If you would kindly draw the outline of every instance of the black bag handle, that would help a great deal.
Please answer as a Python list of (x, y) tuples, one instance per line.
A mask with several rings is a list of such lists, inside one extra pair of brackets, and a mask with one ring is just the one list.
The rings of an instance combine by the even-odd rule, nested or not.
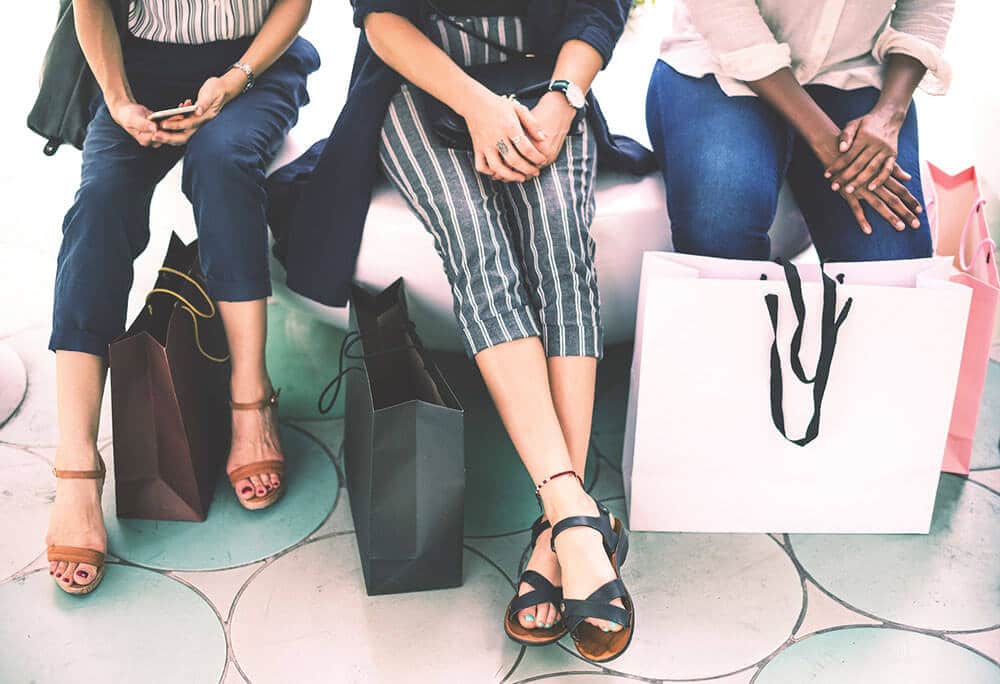
[(529, 53), (523, 53), (517, 50), (504, 45), (465, 26), (443, 11), (431, 0), (425, 0), (428, 6), (439, 18), (458, 30), (470, 36), (508, 56), (523, 59), (532, 59), (536, 55)]
[[(836, 281), (822, 272), (823, 299), (821, 341), (821, 346), (815, 374), (812, 379), (805, 379), (800, 361), (795, 375), (804, 383), (813, 385), (813, 413), (803, 437), (796, 439), (789, 438), (785, 425), (783, 406), (783, 377), (780, 354), (778, 348), (778, 322), (779, 300), (776, 294), (765, 295), (765, 301), (768, 311), (774, 336), (770, 352), (770, 396), (772, 420), (775, 426), (785, 439), (799, 446), (805, 446), (814, 440), (819, 434), (822, 404), (830, 374), (839, 330), (847, 318), (853, 304), (853, 298), (848, 298), (840, 312), (836, 313)], [(798, 315), (800, 302), (802, 311), (792, 344), (792, 365), (794, 371), (801, 342), (801, 329), (804, 318), (804, 305), (801, 280), (796, 268), (790, 264), (781, 264), (785, 269), (793, 306)]]
[[(363, 366), (352, 366), (344, 368), (345, 359), (365, 361), (364, 360), (412, 349), (422, 351), (423, 347), (415, 343), (361, 355), (351, 355), (350, 352), (354, 345), (362, 340), (363, 336), (359, 331), (351, 331), (342, 339), (339, 355), (339, 365), (338, 372), (325, 387), (319, 396), (317, 407), (319, 412), (325, 415), (334, 407), (342, 387), (344, 378), (352, 371), (363, 370)], [(411, 339), (416, 340), (415, 333), (416, 327), (411, 321), (403, 328), (403, 332), (411, 334)], [(328, 401), (323, 401), (332, 389), (333, 393)]]

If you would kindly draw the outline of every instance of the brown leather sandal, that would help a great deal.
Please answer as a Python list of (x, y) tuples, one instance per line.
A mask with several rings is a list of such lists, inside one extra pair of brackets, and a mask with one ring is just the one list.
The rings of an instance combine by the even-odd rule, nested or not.
[[(249, 500), (237, 495), (238, 502), (247, 510), (258, 510), (270, 507), (280, 499), (286, 488), (283, 480), (284, 470), (284, 460), (269, 459), (248, 464), (237, 468), (227, 474), (234, 489), (239, 481), (264, 474), (275, 473), (282, 477), (281, 483), (264, 496), (255, 496)], [(280, 390), (276, 390), (265, 400), (244, 403), (231, 401), (230, 405), (233, 410), (260, 410), (273, 407), (276, 412)]]
[[(74, 583), (67, 586), (62, 582), (55, 582), (60, 589), (69, 594), (76, 595), (83, 595), (88, 594), (95, 590), (102, 580), (105, 572), (105, 553), (94, 549), (80, 547), (57, 545), (49, 545), (47, 549), (47, 558), (49, 562), (81, 563), (95, 566), (96, 574), (92, 582), (86, 585), (78, 585)], [(102, 488), (106, 473), (106, 468), (102, 458), (99, 469), (88, 471), (77, 471), (53, 469), (54, 477), (61, 479), (95, 479), (100, 481)]]

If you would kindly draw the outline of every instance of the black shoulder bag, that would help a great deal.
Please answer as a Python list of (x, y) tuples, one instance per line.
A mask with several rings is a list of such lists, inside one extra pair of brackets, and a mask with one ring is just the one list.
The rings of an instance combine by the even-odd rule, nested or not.
[[(466, 73), (495, 93), (517, 100), (529, 108), (533, 108), (548, 91), (555, 64), (555, 56), (538, 56), (512, 49), (470, 29), (438, 9), (434, 3), (428, 0), (427, 5), (439, 18), (460, 31), (508, 56), (506, 61), (473, 66), (465, 68)], [(450, 148), (472, 150), (473, 145), (465, 119), (449, 107), (424, 91), (420, 91), (422, 111), (431, 123), (432, 131)], [(585, 110), (579, 110), (570, 129), (570, 135), (581, 134), (581, 125)]]

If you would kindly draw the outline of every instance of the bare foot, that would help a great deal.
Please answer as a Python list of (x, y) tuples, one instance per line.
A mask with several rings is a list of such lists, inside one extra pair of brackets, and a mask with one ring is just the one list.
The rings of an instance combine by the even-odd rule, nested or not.
[[(56, 482), (56, 494), (45, 539), (46, 545), (73, 546), (105, 552), (107, 547), (106, 534), (101, 505), (101, 495), (102, 481), (93, 479), (70, 479), (58, 478)], [(50, 562), (49, 571), (56, 581), (68, 587), (90, 585), (96, 577), (97, 567), (82, 563)], [(60, 468), (66, 470), (98, 470), (100, 461), (96, 445), (85, 449), (77, 449), (72, 453), (64, 456), (61, 449), (56, 458)]]
[[(276, 406), (268, 405), (261, 409), (241, 410), (232, 410), (232, 435), (231, 448), (227, 464), (227, 473), (231, 473), (240, 467), (265, 460), (284, 460), (280, 440)], [(279, 473), (271, 472), (240, 480), (235, 485), (236, 494), (243, 500), (250, 500), (256, 497), (263, 497), (281, 486)], [(253, 399), (243, 397), (237, 400), (247, 402), (259, 400), (260, 396)], [(264, 396), (270, 396), (269, 390)]]
[[(537, 572), (550, 581), (557, 589), (561, 583), (561, 573), (559, 564), (556, 554), (552, 552), (550, 544), (551, 534), (551, 527), (539, 536), (525, 569)], [(551, 603), (541, 603), (522, 610), (518, 615), (518, 621), (525, 629), (549, 628), (559, 621), (560, 615), (556, 606)], [(518, 588), (518, 596), (523, 595), (535, 589), (523, 581)]]
[[(556, 549), (562, 574), (564, 596), (568, 599), (584, 600), (598, 588), (617, 577), (602, 543), (602, 536), (598, 531), (587, 527), (572, 527), (560, 533), (556, 540)], [(576, 515), (598, 516), (597, 504), (573, 478), (559, 478), (545, 485), (549, 492), (542, 492), (546, 502), (546, 510), (550, 520), (558, 521)], [(618, 632), (624, 627), (614, 622), (588, 617), (587, 622), (605, 631)], [(616, 599), (609, 604), (624, 608), (621, 599)]]

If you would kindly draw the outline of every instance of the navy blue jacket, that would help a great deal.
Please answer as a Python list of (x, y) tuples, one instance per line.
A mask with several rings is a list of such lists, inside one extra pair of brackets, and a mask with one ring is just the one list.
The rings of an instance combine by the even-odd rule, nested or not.
[[(269, 221), (276, 239), (275, 254), (285, 264), (289, 288), (325, 305), (342, 306), (347, 303), (367, 212), (379, 172), (378, 149), (379, 134), (390, 102), (402, 83), (402, 78), (375, 55), (362, 30), (355, 58), (347, 101), (329, 137), (316, 143), (305, 155), (274, 173), (268, 181)], [(607, 64), (626, 23), (631, 0), (551, 0), (532, 2), (525, 22), (528, 49), (539, 54), (555, 54), (567, 40), (580, 39), (595, 47)], [(650, 173), (656, 166), (651, 153), (630, 139), (611, 135), (595, 100), (590, 97), (589, 120), (597, 138), (599, 164), (604, 167), (639, 174)], [(394, 12), (421, 26), (428, 7), (420, 0), (353, 0), (355, 24), (360, 28), (369, 12)]]

